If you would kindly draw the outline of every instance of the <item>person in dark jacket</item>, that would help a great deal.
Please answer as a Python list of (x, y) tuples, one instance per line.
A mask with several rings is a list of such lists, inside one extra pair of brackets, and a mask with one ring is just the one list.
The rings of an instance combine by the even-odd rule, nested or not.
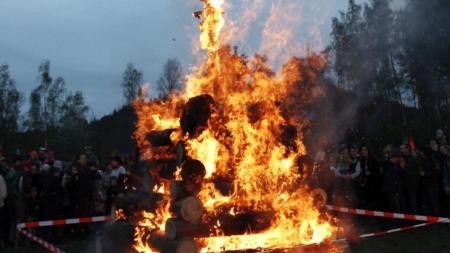
[[(64, 195), (64, 189), (62, 188), (61, 179), (62, 179), (60, 170), (55, 167), (51, 167), (48, 173), (49, 177), (44, 185), (42, 192), (42, 206), (43, 218), (46, 220), (57, 220), (62, 218), (63, 205)], [(62, 236), (62, 232), (61, 228), (49, 228), (47, 231), (47, 235), (49, 239), (54, 240), (60, 240)]]
[(441, 171), (438, 156), (438, 149), (436, 141), (432, 140), (429, 148), (425, 149), (424, 154), (424, 160), (422, 176), (422, 189), (421, 189), (424, 202), (425, 211), (427, 215), (437, 216), (440, 210), (439, 206), (440, 182), (441, 184), (440, 175)]
[(30, 195), (28, 196), (27, 197), (25, 201), (26, 205), (26, 212), (27, 222), (37, 221), (40, 219), (41, 215), (41, 201), (39, 195), (38, 189), (36, 187), (32, 187), (30, 191)]
[(364, 187), (364, 195), (366, 196), (360, 199), (365, 201), (363, 201), (363, 208), (374, 208), (379, 206), (381, 202), (381, 195), (380, 190), (382, 181), (380, 168), (375, 158), (370, 154), (367, 146), (362, 146), (360, 153), (360, 161), (362, 173), (361, 180)]
[(408, 144), (405, 144), (400, 147), (403, 156), (404, 162), (404, 169), (402, 172), (402, 189), (401, 194), (402, 206), (403, 212), (414, 214), (417, 214), (418, 210), (418, 193), (420, 177), (422, 169), (421, 168), (421, 162), (417, 157), (413, 155), (411, 148)]
[(391, 154), (389, 160), (383, 163), (383, 180), (382, 191), (389, 211), (396, 212), (400, 212), (400, 202), (401, 180), (401, 169), (400, 165), (402, 164), (402, 156), (399, 150), (394, 149)]

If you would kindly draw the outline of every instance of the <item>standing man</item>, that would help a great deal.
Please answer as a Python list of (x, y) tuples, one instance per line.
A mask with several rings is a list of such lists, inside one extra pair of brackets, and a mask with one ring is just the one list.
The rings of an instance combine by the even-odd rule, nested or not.
[(400, 202), (401, 180), (401, 169), (400, 165), (402, 164), (402, 155), (400, 151), (396, 149), (394, 149), (391, 154), (390, 159), (383, 164), (383, 182), (382, 191), (384, 195), (384, 199), (386, 200), (389, 211), (394, 212), (400, 212)]
[(401, 193), (402, 197), (402, 207), (404, 212), (413, 214), (417, 214), (418, 209), (417, 198), (421, 173), (421, 168), (420, 161), (417, 157), (413, 156), (411, 148), (408, 144), (404, 144), (400, 146), (404, 161), (404, 169), (402, 175), (402, 183), (401, 181), (402, 189)]

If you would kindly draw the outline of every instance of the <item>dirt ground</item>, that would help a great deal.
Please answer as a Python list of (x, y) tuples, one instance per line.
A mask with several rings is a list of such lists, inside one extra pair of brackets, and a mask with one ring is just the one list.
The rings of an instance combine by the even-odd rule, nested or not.
[[(446, 253), (450, 253), (450, 224), (435, 224), (414, 230), (395, 233), (378, 237), (371, 238), (349, 243), (349, 248), (348, 252), (355, 253)], [(411, 225), (417, 223), (392, 220), (375, 220), (372, 218), (360, 218), (355, 221), (358, 233), (366, 233), (377, 232), (382, 230)], [(83, 241), (77, 241), (69, 239), (65, 240), (66, 242), (57, 245), (67, 253), (79, 253), (94, 252), (95, 239), (91, 238)], [(43, 253), (48, 251), (44, 250), (39, 246), (34, 243), (30, 242), (28, 246), (21, 246), (15, 251), (11, 248), (0, 250), (0, 252), (11, 253)]]

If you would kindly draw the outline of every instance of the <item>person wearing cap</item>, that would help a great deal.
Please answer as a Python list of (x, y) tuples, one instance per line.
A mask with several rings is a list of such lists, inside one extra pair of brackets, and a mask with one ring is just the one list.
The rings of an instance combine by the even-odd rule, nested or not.
[(401, 167), (403, 163), (402, 152), (398, 149), (393, 149), (390, 156), (389, 160), (383, 164), (383, 180), (382, 191), (389, 211), (394, 212), (400, 212), (400, 202), (401, 180)]

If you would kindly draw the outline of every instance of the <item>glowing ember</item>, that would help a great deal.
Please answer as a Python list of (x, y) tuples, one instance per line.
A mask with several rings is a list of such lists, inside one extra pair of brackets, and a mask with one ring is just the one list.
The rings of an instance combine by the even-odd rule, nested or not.
[[(301, 137), (302, 127), (308, 123), (301, 118), (299, 111), (308, 98), (309, 92), (314, 86), (317, 73), (323, 68), (325, 60), (322, 55), (309, 55), (306, 59), (294, 58), (285, 63), (278, 75), (271, 71), (265, 58), (257, 55), (249, 60), (233, 51), (229, 46), (220, 44), (221, 31), (225, 24), (222, 6), (224, 0), (202, 0), (204, 4), (204, 12), (195, 14), (201, 18), (200, 28), (201, 32), (200, 41), (201, 47), (208, 52), (206, 61), (188, 76), (184, 93), (171, 96), (168, 101), (160, 102), (139, 100), (134, 103), (138, 119), (135, 136), (145, 157), (149, 159), (157, 158), (162, 155), (155, 152), (146, 137), (152, 130), (180, 129), (179, 120), (182, 112), (182, 106), (192, 97), (204, 94), (210, 94), (214, 100), (214, 108), (206, 130), (197, 135), (183, 134), (181, 130), (176, 131), (171, 137), (173, 143), (184, 141), (188, 155), (203, 162), (206, 168), (206, 180), (199, 195), (206, 211), (205, 216), (215, 217), (225, 210), (227, 214), (234, 216), (250, 210), (269, 213), (266, 217), (268, 226), (257, 233), (250, 231), (243, 235), (224, 236), (219, 219), (207, 238), (196, 238), (197, 243), (202, 247), (202, 252), (220, 252), (228, 250), (287, 248), (302, 244), (321, 243), (331, 238), (337, 230), (329, 217), (314, 206), (314, 201), (306, 187), (299, 184), (300, 176), (297, 167), (297, 157), (306, 153)], [(168, 201), (163, 201), (161, 208), (155, 214), (147, 213), (141, 214), (140, 226), (163, 231), (165, 220), (171, 216), (168, 210)], [(135, 250), (139, 252), (152, 252), (145, 231), (141, 228), (137, 228)], [(225, 195), (217, 189), (214, 180), (219, 178), (230, 180), (231, 194)], [(153, 190), (169, 196), (168, 187), (158, 187)]]

